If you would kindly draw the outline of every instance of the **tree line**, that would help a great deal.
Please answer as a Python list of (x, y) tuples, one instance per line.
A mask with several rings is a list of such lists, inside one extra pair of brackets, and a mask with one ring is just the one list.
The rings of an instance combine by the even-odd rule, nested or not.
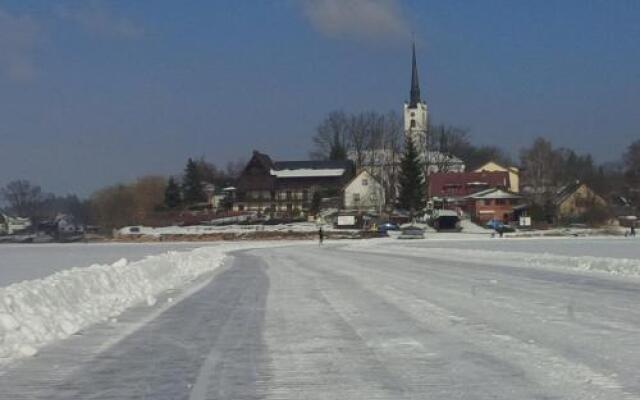
[(189, 208), (206, 202), (205, 185), (210, 184), (220, 187), (233, 184), (245, 164), (241, 161), (231, 162), (223, 169), (203, 159), (196, 160), (189, 158), (182, 175), (169, 177), (154, 175), (143, 176), (133, 182), (111, 185), (96, 191), (87, 199), (81, 200), (75, 195), (59, 196), (44, 192), (41, 187), (26, 180), (17, 180), (10, 182), (0, 190), (0, 197), (4, 202), (6, 211), (16, 216), (27, 217), (36, 222), (51, 220), (59, 214), (71, 215), (78, 224), (95, 225), (106, 231), (128, 225), (153, 225), (165, 211), (177, 211)]
[[(232, 162), (221, 168), (201, 158), (188, 160), (182, 174), (169, 177), (151, 175), (142, 177), (131, 183), (111, 185), (95, 192), (87, 199), (81, 199), (74, 195), (59, 196), (43, 191), (42, 187), (25, 180), (12, 181), (0, 190), (0, 196), (10, 213), (36, 220), (50, 219), (59, 213), (71, 215), (80, 223), (97, 225), (106, 229), (126, 225), (153, 223), (158, 213), (193, 208), (206, 202), (205, 185), (211, 184), (218, 188), (233, 185), (246, 163), (240, 161)], [(480, 146), (473, 144), (468, 130), (445, 124), (429, 125), (427, 148), (445, 156), (438, 159), (427, 159), (441, 171), (447, 171), (448, 165), (446, 157), (453, 156), (460, 158), (470, 171), (490, 160), (506, 166), (517, 164), (521, 171), (521, 184), (531, 190), (533, 201), (541, 205), (549, 202), (554, 193), (560, 186), (578, 180), (584, 182), (604, 198), (614, 195), (622, 196), (640, 208), (640, 138), (631, 143), (617, 162), (597, 164), (590, 154), (580, 154), (571, 149), (553, 146), (550, 140), (537, 137), (530, 146), (521, 149), (517, 161), (506, 151), (498, 146)], [(405, 209), (420, 209), (425, 199), (425, 165), (416, 148), (405, 139), (402, 117), (396, 112), (381, 113), (374, 111), (355, 113), (334, 110), (321, 121), (312, 137), (311, 159), (353, 160), (357, 169), (365, 168), (381, 182), (389, 207), (399, 207)]]
[[(504, 166), (517, 165), (521, 171), (521, 184), (533, 193), (532, 201), (543, 203), (548, 202), (558, 189), (566, 184), (577, 181), (585, 183), (604, 198), (614, 195), (621, 196), (640, 208), (640, 138), (631, 143), (619, 161), (597, 164), (590, 154), (580, 154), (571, 149), (562, 147), (555, 148), (550, 140), (540, 137), (536, 138), (530, 146), (522, 148), (517, 160), (499, 146), (493, 145), (478, 146), (472, 143), (468, 130), (444, 124), (429, 125), (426, 148), (437, 153), (436, 157), (420, 158), (415, 148), (405, 141), (402, 119), (396, 112), (382, 113), (371, 111), (356, 113), (347, 113), (343, 111), (333, 111), (326, 116), (317, 127), (312, 139), (311, 157), (318, 159), (352, 159), (357, 170), (366, 169), (382, 183), (385, 191), (385, 198), (393, 205), (408, 209), (424, 201), (424, 189), (407, 188), (408, 185), (424, 187), (426, 177), (417, 175), (415, 171), (425, 171), (428, 167), (425, 163), (434, 163), (437, 170), (444, 172), (452, 165), (447, 158), (454, 156), (462, 160), (470, 171), (489, 161), (494, 161)], [(421, 198), (412, 202), (408, 198)]]

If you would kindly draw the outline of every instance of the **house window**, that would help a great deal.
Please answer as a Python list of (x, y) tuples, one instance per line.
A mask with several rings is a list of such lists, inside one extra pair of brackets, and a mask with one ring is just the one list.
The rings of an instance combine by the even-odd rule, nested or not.
[(360, 200), (360, 194), (358, 193), (354, 193), (353, 196), (353, 201), (355, 202), (359, 202)]
[(504, 199), (496, 199), (496, 205), (504, 205), (506, 204), (506, 200)]
[(410, 128), (414, 128), (416, 127), (416, 123), (415, 120), (412, 119), (410, 122)]
[(485, 206), (490, 206), (491, 204), (491, 199), (484, 199), (483, 201), (482, 199), (482, 204)]
[(362, 179), (362, 186), (368, 186), (368, 179)]
[(411, 112), (410, 115), (412, 117), (416, 116), (415, 115), (415, 112)]

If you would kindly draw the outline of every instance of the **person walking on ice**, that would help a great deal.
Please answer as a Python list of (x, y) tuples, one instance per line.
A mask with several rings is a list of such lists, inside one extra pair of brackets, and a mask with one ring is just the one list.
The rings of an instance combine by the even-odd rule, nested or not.
[(318, 233), (319, 241), (319, 245), (321, 245), (323, 244), (324, 234), (322, 227), (320, 227)]

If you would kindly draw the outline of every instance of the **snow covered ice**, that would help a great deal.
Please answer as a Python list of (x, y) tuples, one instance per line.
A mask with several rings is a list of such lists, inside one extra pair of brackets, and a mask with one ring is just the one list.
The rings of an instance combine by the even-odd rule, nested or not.
[(107, 264), (61, 271), (42, 279), (16, 283), (2, 289), (0, 319), (3, 335), (3, 358), (14, 361), (0, 368), (0, 398), (66, 399), (101, 398), (135, 399), (214, 398), (316, 399), (353, 398), (408, 399), (423, 398), (524, 399), (547, 398), (578, 399), (639, 399), (637, 372), (640, 368), (640, 240), (616, 238), (558, 239), (489, 239), (484, 236), (427, 234), (428, 239), (404, 242), (396, 239), (330, 241), (325, 244), (283, 242), (204, 245), (196, 250), (163, 252), (137, 261), (118, 256)]
[[(162, 254), (152, 255), (131, 263), (125, 258), (120, 258), (110, 264), (93, 264), (88, 266), (63, 269), (42, 278), (14, 283), (0, 289), (0, 362), (35, 354), (39, 348), (53, 341), (63, 339), (93, 324), (113, 318), (132, 306), (143, 302), (152, 307), (156, 302), (156, 296), (168, 290), (182, 287), (199, 276), (220, 266), (227, 251), (248, 246), (235, 244), (221, 244), (196, 249), (188, 252), (169, 251), (162, 252), (163, 247), (146, 245), (114, 246), (111, 255), (122, 253), (139, 254), (154, 251)], [(106, 245), (96, 246), (79, 245), (75, 248), (85, 253), (82, 257), (88, 257), (93, 250), (97, 258), (106, 256), (100, 251), (111, 246)], [(51, 262), (44, 252), (32, 268), (32, 273), (42, 271), (38, 267)], [(11, 267), (5, 264), (2, 269), (6, 282), (11, 280)], [(22, 245), (23, 254), (43, 247), (37, 246), (33, 247)], [(46, 249), (59, 249), (65, 246), (46, 245)], [(14, 249), (13, 258), (19, 252)], [(259, 243), (250, 246), (260, 247)]]

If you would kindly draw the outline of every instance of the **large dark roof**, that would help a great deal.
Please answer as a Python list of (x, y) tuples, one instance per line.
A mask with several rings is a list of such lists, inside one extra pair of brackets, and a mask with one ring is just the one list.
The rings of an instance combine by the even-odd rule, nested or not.
[(273, 170), (284, 170), (307, 169), (349, 169), (352, 165), (351, 161), (345, 160), (312, 160), (308, 161), (277, 161), (273, 163)]
[(253, 156), (252, 158), (263, 166), (264, 168), (269, 169), (273, 167), (273, 162), (269, 156), (267, 154), (261, 153), (258, 151), (254, 150), (253, 152)]

